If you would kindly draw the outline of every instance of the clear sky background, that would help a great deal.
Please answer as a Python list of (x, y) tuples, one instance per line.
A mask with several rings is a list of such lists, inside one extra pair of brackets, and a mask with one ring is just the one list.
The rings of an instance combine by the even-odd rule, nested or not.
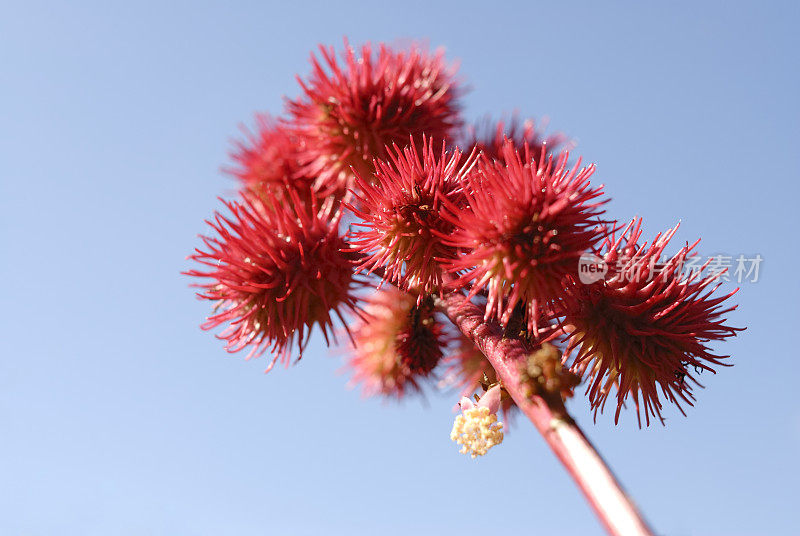
[(734, 367), (703, 377), (707, 387), (686, 419), (669, 408), (667, 425), (638, 430), (631, 412), (615, 428), (610, 414), (593, 423), (583, 396), (569, 406), (661, 535), (796, 535), (800, 407), (798, 403), (798, 170), (798, 8), (795, 2), (527, 2), (494, 4), (458, 2), (331, 3), (303, 2), (139, 2), (5, 3), (0, 18), (0, 275), (0, 535), (177, 535), (530, 534), (601, 535), (599, 524), (547, 447), (527, 423), (519, 419), (503, 445), (478, 462), (460, 455), (449, 437), (455, 393), (387, 404), (347, 389), (340, 353), (326, 351), (318, 340), (300, 365), (263, 374), (267, 361), (226, 355), (218, 341), (197, 327), (210, 309), (195, 299), (182, 272), (203, 223), (235, 184), (219, 171), (238, 126), (258, 111), (282, 112), (282, 96), (298, 93), (294, 75), (309, 73), (308, 54), (318, 44), (425, 38), (461, 62), (461, 77), (472, 89), (464, 101), (467, 118), (517, 109), (524, 115), (549, 117), (551, 127), (577, 139), (577, 153), (599, 164), (595, 179), (606, 184), (615, 218), (643, 215), (648, 236), (681, 220), (680, 242), (701, 237), (700, 254), (763, 256), (758, 283), (743, 283), (731, 322), (749, 329), (716, 350), (733, 356)]

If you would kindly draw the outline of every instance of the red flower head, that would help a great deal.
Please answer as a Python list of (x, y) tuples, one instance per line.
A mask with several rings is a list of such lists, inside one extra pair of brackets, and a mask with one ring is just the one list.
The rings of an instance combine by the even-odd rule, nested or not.
[(507, 123), (502, 120), (495, 123), (485, 120), (468, 129), (465, 142), (462, 146), (482, 152), (486, 157), (490, 159), (503, 161), (504, 147), (509, 140), (517, 147), (523, 147), (526, 143), (530, 152), (534, 157), (539, 158), (543, 155), (549, 156), (557, 148), (564, 144), (568, 140), (562, 133), (556, 133), (543, 138), (543, 128), (537, 129), (533, 120), (526, 120), (521, 123), (515, 116)]
[(657, 237), (650, 246), (638, 244), (641, 233), (641, 220), (631, 223), (619, 238), (608, 237), (603, 244), (603, 260), (608, 268), (605, 278), (590, 284), (575, 281), (567, 289), (565, 326), (571, 333), (566, 356), (577, 348), (577, 354), (572, 365), (573, 371), (589, 377), (588, 393), (593, 410), (602, 411), (613, 386), (617, 388), (615, 423), (628, 396), (633, 398), (640, 427), (642, 406), (648, 426), (652, 415), (662, 420), (658, 390), (683, 413), (682, 402), (693, 405), (693, 398), (690, 382), (700, 385), (693, 375), (704, 370), (710, 371), (726, 357), (712, 354), (705, 343), (730, 337), (740, 329), (726, 326), (722, 317), (737, 306), (724, 308), (721, 304), (735, 292), (723, 296), (711, 297), (719, 285), (711, 286), (719, 277), (719, 273), (701, 276), (708, 264), (688, 275), (683, 274), (684, 264), (699, 241), (681, 248), (679, 252), (664, 263), (659, 259), (678, 226)]
[(364, 222), (356, 224), (366, 229), (352, 233), (356, 247), (367, 255), (359, 269), (372, 271), (383, 267), (383, 279), (401, 285), (404, 289), (418, 291), (421, 296), (441, 289), (443, 273), (440, 262), (455, 260), (457, 250), (443, 242), (453, 228), (452, 224), (441, 216), (444, 201), (457, 206), (463, 201), (462, 180), (473, 164), (474, 158), (468, 157), (463, 165), (458, 165), (462, 154), (457, 150), (447, 153), (443, 142), (441, 152), (437, 156), (432, 139), (423, 145), (421, 157), (414, 143), (402, 150), (395, 146), (394, 153), (389, 153), (390, 161), (377, 161), (374, 184), (369, 176), (357, 174), (355, 189), (358, 207), (349, 207)]
[(551, 157), (532, 160), (527, 146), (521, 154), (515, 150), (512, 142), (508, 141), (501, 152), (501, 160), (480, 159), (476, 172), (468, 176), (467, 206), (460, 209), (452, 208), (444, 216), (456, 229), (446, 244), (461, 249), (465, 253), (450, 263), (450, 270), (462, 274), (454, 285), (466, 285), (472, 282), (470, 297), (484, 289), (488, 290), (487, 318), (494, 316), (507, 326), (517, 304), (523, 306), (528, 320), (528, 329), (534, 332), (542, 309), (563, 293), (562, 282), (566, 275), (576, 273), (580, 255), (606, 233), (596, 219), (602, 212), (599, 208), (605, 201), (596, 200), (602, 193), (602, 187), (591, 188), (589, 183), (594, 167), (569, 169), (565, 166), (568, 156), (565, 152), (555, 160)]
[(288, 188), (294, 189), (302, 199), (307, 200), (315, 186), (313, 178), (303, 174), (298, 158), (303, 149), (303, 140), (299, 137), (286, 125), (273, 119), (265, 114), (257, 114), (256, 119), (256, 133), (243, 128), (246, 140), (237, 141), (231, 154), (235, 167), (226, 170), (241, 181), (245, 191), (258, 195), (265, 202), (276, 196), (282, 203), (291, 201), (285, 193)]
[(353, 274), (352, 253), (337, 231), (340, 215), (316, 210), (315, 204), (304, 209), (293, 191), (288, 192), (295, 200), (293, 204), (272, 205), (275, 209), (268, 209), (256, 198), (246, 199), (242, 202), (224, 202), (232, 215), (227, 217), (218, 213), (208, 222), (219, 237), (201, 237), (208, 251), (197, 250), (190, 258), (210, 268), (206, 271), (190, 270), (187, 275), (211, 279), (207, 284), (197, 285), (204, 290), (199, 296), (216, 302), (214, 314), (201, 326), (209, 330), (225, 323), (228, 327), (218, 336), (226, 341), (226, 349), (232, 353), (251, 346), (248, 357), (260, 355), (268, 348), (274, 355), (269, 371), (279, 358), (288, 366), (292, 345), (296, 345), (301, 356), (314, 325), (318, 324), (327, 342), (334, 314), (342, 320), (342, 310), (354, 309), (356, 299), (352, 296)]
[(377, 292), (368, 299), (368, 304), (364, 307), (363, 318), (353, 330), (354, 353), (348, 364), (354, 370), (353, 383), (363, 382), (366, 395), (379, 394), (401, 397), (407, 390), (419, 391), (421, 379), (429, 376), (442, 357), (445, 338), (441, 324), (435, 320), (430, 299), (418, 304), (414, 296), (391, 287)]
[(457, 100), (459, 92), (455, 85), (454, 72), (445, 65), (441, 51), (433, 56), (417, 48), (404, 52), (397, 52), (382, 44), (376, 58), (370, 45), (362, 46), (360, 58), (345, 41), (344, 67), (337, 62), (333, 48), (319, 47), (326, 67), (312, 55), (313, 72), (309, 80), (300, 82), (305, 94), (304, 98), (288, 102), (288, 108), (300, 132), (308, 140), (301, 154), (307, 176), (317, 176), (333, 191), (346, 189), (352, 177), (351, 167), (367, 179), (373, 171), (372, 158), (384, 158), (386, 147), (395, 144), (405, 145), (412, 134), (419, 141), (422, 133), (439, 141), (445, 139), (453, 128), (460, 125)]

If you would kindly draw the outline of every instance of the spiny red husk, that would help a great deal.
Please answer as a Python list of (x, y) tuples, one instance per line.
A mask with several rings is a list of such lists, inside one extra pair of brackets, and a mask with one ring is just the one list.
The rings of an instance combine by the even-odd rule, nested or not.
[(681, 248), (679, 252), (665, 262), (659, 259), (678, 226), (657, 236), (651, 245), (637, 245), (641, 234), (641, 220), (631, 223), (617, 240), (613, 236), (604, 240), (603, 257), (609, 269), (604, 280), (584, 285), (576, 279), (567, 289), (565, 326), (572, 331), (565, 357), (577, 348), (572, 371), (589, 378), (587, 392), (595, 414), (602, 411), (613, 387), (617, 388), (615, 423), (628, 396), (634, 400), (640, 427), (642, 409), (648, 426), (652, 415), (663, 421), (658, 390), (685, 415), (681, 403), (692, 405), (694, 399), (690, 382), (700, 385), (695, 377), (698, 371), (711, 371), (727, 357), (713, 354), (705, 343), (733, 336), (740, 329), (727, 326), (723, 316), (737, 307), (722, 305), (733, 293), (712, 297), (719, 274), (702, 275), (702, 269), (687, 275), (683, 273), (684, 264), (699, 241)]
[(218, 236), (202, 236), (207, 251), (199, 249), (190, 258), (206, 266), (208, 270), (190, 270), (187, 275), (211, 279), (208, 283), (197, 286), (205, 290), (198, 294), (201, 298), (215, 301), (214, 314), (202, 325), (203, 329), (212, 329), (224, 324), (228, 325), (218, 337), (226, 341), (226, 350), (233, 353), (250, 346), (248, 358), (260, 355), (268, 349), (275, 355), (267, 371), (280, 359), (288, 366), (292, 347), (296, 345), (301, 357), (314, 325), (318, 324), (327, 342), (333, 314), (343, 321), (341, 313), (355, 308), (352, 252), (338, 232), (339, 214), (330, 214), (330, 208), (318, 211), (315, 203), (305, 208), (290, 189), (287, 193), (295, 202), (281, 205), (273, 203), (269, 207), (256, 198), (246, 198), (241, 202), (223, 202), (231, 214), (227, 217), (217, 212), (212, 220), (207, 221)]
[(353, 383), (363, 383), (365, 395), (379, 394), (400, 397), (408, 391), (420, 391), (420, 380), (429, 376), (442, 357), (446, 339), (443, 327), (434, 317), (432, 303), (428, 299), (419, 304), (415, 296), (391, 287), (377, 292), (368, 298), (360, 321), (353, 329), (353, 354), (349, 361), (349, 366), (353, 371)]
[(559, 133), (544, 136), (541, 128), (537, 129), (534, 121), (529, 119), (521, 123), (517, 117), (513, 117), (508, 122), (501, 120), (494, 123), (486, 119), (469, 128), (464, 137), (464, 141), (460, 146), (468, 148), (467, 152), (477, 150), (490, 159), (503, 161), (503, 149), (509, 140), (517, 147), (523, 147), (526, 143), (531, 154), (538, 158), (542, 155), (548, 156), (567, 141), (566, 135)]
[(257, 195), (265, 202), (277, 196), (279, 202), (290, 202), (287, 189), (294, 189), (300, 198), (307, 202), (312, 192), (318, 188), (313, 177), (303, 174), (299, 160), (299, 156), (304, 149), (304, 139), (296, 135), (289, 126), (265, 114), (256, 114), (256, 132), (243, 128), (245, 139), (237, 141), (231, 154), (234, 166), (225, 170), (240, 180), (245, 191)]
[(305, 93), (304, 98), (288, 101), (288, 109), (299, 132), (307, 140), (301, 154), (305, 175), (319, 177), (329, 192), (346, 190), (352, 178), (351, 167), (366, 178), (373, 172), (372, 159), (385, 157), (385, 148), (394, 144), (405, 145), (413, 134), (419, 142), (422, 134), (439, 141), (446, 139), (453, 129), (460, 126), (458, 98), (459, 92), (454, 79), (454, 70), (446, 66), (441, 50), (434, 55), (414, 46), (408, 51), (396, 51), (381, 44), (376, 57), (370, 44), (362, 46), (360, 56), (345, 42), (346, 49), (342, 59), (344, 66), (337, 61), (333, 47), (320, 47), (322, 61), (312, 55), (313, 72), (307, 81), (298, 79)]
[(451, 272), (460, 274), (453, 286), (460, 287), (471, 285), (470, 298), (485, 288), (489, 292), (485, 318), (495, 317), (507, 326), (516, 306), (521, 303), (525, 306), (528, 329), (535, 332), (539, 311), (562, 294), (562, 283), (565, 276), (577, 273), (579, 256), (595, 244), (606, 232), (600, 222), (602, 187), (592, 188), (589, 181), (595, 166), (579, 169), (580, 159), (573, 169), (567, 168), (568, 153), (563, 153), (556, 158), (531, 155), (527, 145), (518, 152), (511, 141), (507, 141), (501, 152), (501, 161), (481, 158), (475, 172), (469, 176), (465, 190), (468, 203), (462, 208), (449, 205), (443, 217), (455, 227), (454, 235), (444, 243), (465, 252), (448, 266)]
[(396, 145), (389, 155), (389, 161), (377, 161), (374, 179), (357, 174), (354, 193), (358, 206), (348, 206), (363, 222), (355, 224), (365, 229), (351, 233), (354, 240), (354, 247), (366, 255), (359, 266), (359, 270), (383, 269), (383, 279), (396, 284), (407, 290), (415, 290), (420, 296), (441, 290), (443, 278), (441, 263), (454, 261), (458, 251), (443, 242), (453, 229), (453, 224), (441, 217), (444, 202), (458, 207), (463, 201), (462, 182), (474, 163), (474, 157), (466, 157), (463, 164), (458, 164), (462, 157), (458, 150), (447, 152), (443, 143), (439, 154), (434, 149), (434, 141), (429, 139), (423, 146), (421, 156), (414, 142), (401, 151)]

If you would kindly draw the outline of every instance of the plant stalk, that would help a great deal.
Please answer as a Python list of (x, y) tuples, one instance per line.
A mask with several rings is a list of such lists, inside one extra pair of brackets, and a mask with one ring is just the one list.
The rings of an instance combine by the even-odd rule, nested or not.
[(451, 293), (436, 299), (437, 306), (486, 357), (494, 368), (504, 387), (516, 404), (534, 425), (573, 478), (610, 535), (615, 536), (654, 536), (652, 532), (632, 501), (624, 491), (605, 462), (574, 421), (568, 414), (561, 401), (547, 400), (539, 396), (527, 397), (520, 381), (520, 363), (525, 363), (528, 352), (519, 340), (503, 338), (503, 329), (496, 323), (484, 321), (484, 311), (459, 293)]

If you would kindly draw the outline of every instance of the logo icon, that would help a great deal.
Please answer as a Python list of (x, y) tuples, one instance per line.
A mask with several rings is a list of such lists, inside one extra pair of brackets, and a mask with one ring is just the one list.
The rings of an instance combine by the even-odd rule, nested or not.
[(591, 253), (583, 253), (579, 259), (578, 272), (579, 278), (581, 282), (588, 285), (594, 283), (603, 279), (608, 271), (608, 267), (605, 261), (601, 258)]

